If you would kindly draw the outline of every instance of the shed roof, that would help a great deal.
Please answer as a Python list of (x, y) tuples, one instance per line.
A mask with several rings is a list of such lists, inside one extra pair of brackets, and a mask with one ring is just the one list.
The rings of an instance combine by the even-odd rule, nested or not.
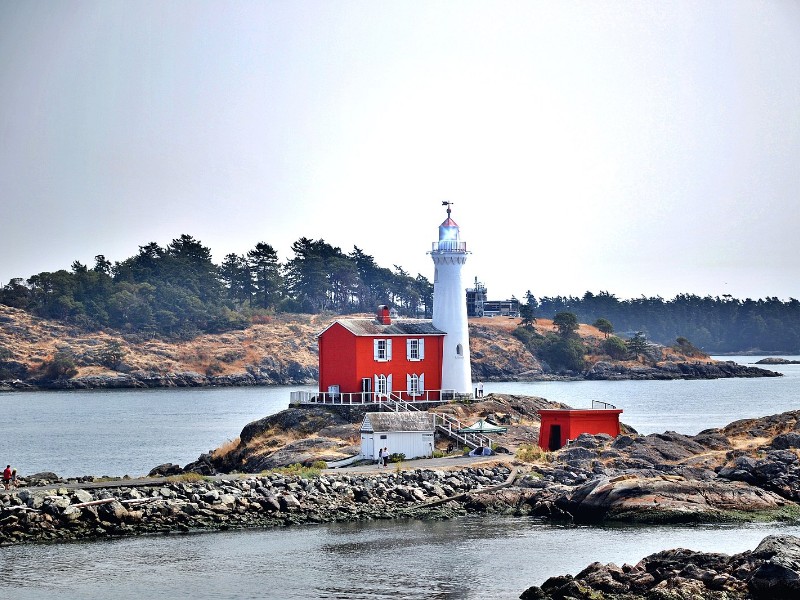
[[(338, 319), (333, 323), (338, 323), (356, 336), (369, 336), (378, 335), (382, 336), (403, 335), (422, 335), (439, 336), (447, 334), (433, 326), (432, 321), (420, 319), (412, 319), (394, 320), (391, 324), (387, 325), (380, 324), (374, 319)], [(330, 326), (322, 331), (323, 334)]]
[(404, 432), (432, 432), (435, 428), (434, 415), (428, 412), (416, 411), (410, 412), (374, 412), (366, 413), (361, 425), (360, 432), (385, 432), (389, 431)]

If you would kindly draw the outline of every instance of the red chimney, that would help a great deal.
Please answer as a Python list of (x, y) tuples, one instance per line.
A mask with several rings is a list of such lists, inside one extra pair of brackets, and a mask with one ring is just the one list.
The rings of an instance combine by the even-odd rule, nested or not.
[(388, 306), (384, 305), (379, 305), (377, 313), (377, 320), (379, 324), (387, 325), (391, 325), (391, 320)]

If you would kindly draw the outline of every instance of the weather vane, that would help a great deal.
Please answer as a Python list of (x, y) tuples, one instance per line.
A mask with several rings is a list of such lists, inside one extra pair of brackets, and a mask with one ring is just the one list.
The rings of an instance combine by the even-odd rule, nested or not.
[(453, 203), (454, 202), (446, 201), (442, 201), (442, 205), (445, 206), (447, 206), (447, 214), (449, 218), (451, 213), (451, 209), (450, 207)]

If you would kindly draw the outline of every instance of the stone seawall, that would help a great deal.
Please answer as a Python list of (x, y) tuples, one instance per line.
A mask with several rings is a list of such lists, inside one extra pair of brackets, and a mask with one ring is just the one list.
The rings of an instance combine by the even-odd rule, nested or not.
[(60, 541), (155, 533), (281, 526), (293, 524), (413, 517), (451, 517), (472, 510), (489, 510), (494, 500), (487, 504), (475, 500), (471, 495), (506, 484), (511, 471), (506, 465), (488, 468), (467, 468), (455, 471), (419, 470), (368, 475), (326, 474), (308, 479), (275, 473), (228, 480), (166, 480), (154, 485), (100, 488), (95, 490), (52, 487), (20, 490), (0, 496), (0, 546), (28, 542)]

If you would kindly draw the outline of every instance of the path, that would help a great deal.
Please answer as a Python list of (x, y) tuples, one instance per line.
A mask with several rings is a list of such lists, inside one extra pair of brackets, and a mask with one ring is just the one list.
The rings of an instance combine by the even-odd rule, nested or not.
[[(493, 465), (499, 463), (510, 463), (513, 459), (513, 455), (500, 454), (489, 456), (461, 456), (412, 460), (399, 463), (392, 463), (386, 468), (374, 464), (323, 470), (323, 474), (333, 475), (342, 473), (365, 474), (372, 474), (391, 473), (398, 469), (405, 471), (420, 469), (448, 469), (482, 465)], [(132, 487), (144, 487), (161, 485), (176, 480), (172, 477), (147, 477), (89, 482), (73, 482), (55, 483), (43, 486), (20, 487), (16, 490), (6, 491), (0, 487), (0, 496), (23, 490), (40, 491), (58, 489), (90, 489)], [(238, 473), (210, 476), (206, 479), (217, 481), (233, 480), (251, 477), (259, 474)]]

